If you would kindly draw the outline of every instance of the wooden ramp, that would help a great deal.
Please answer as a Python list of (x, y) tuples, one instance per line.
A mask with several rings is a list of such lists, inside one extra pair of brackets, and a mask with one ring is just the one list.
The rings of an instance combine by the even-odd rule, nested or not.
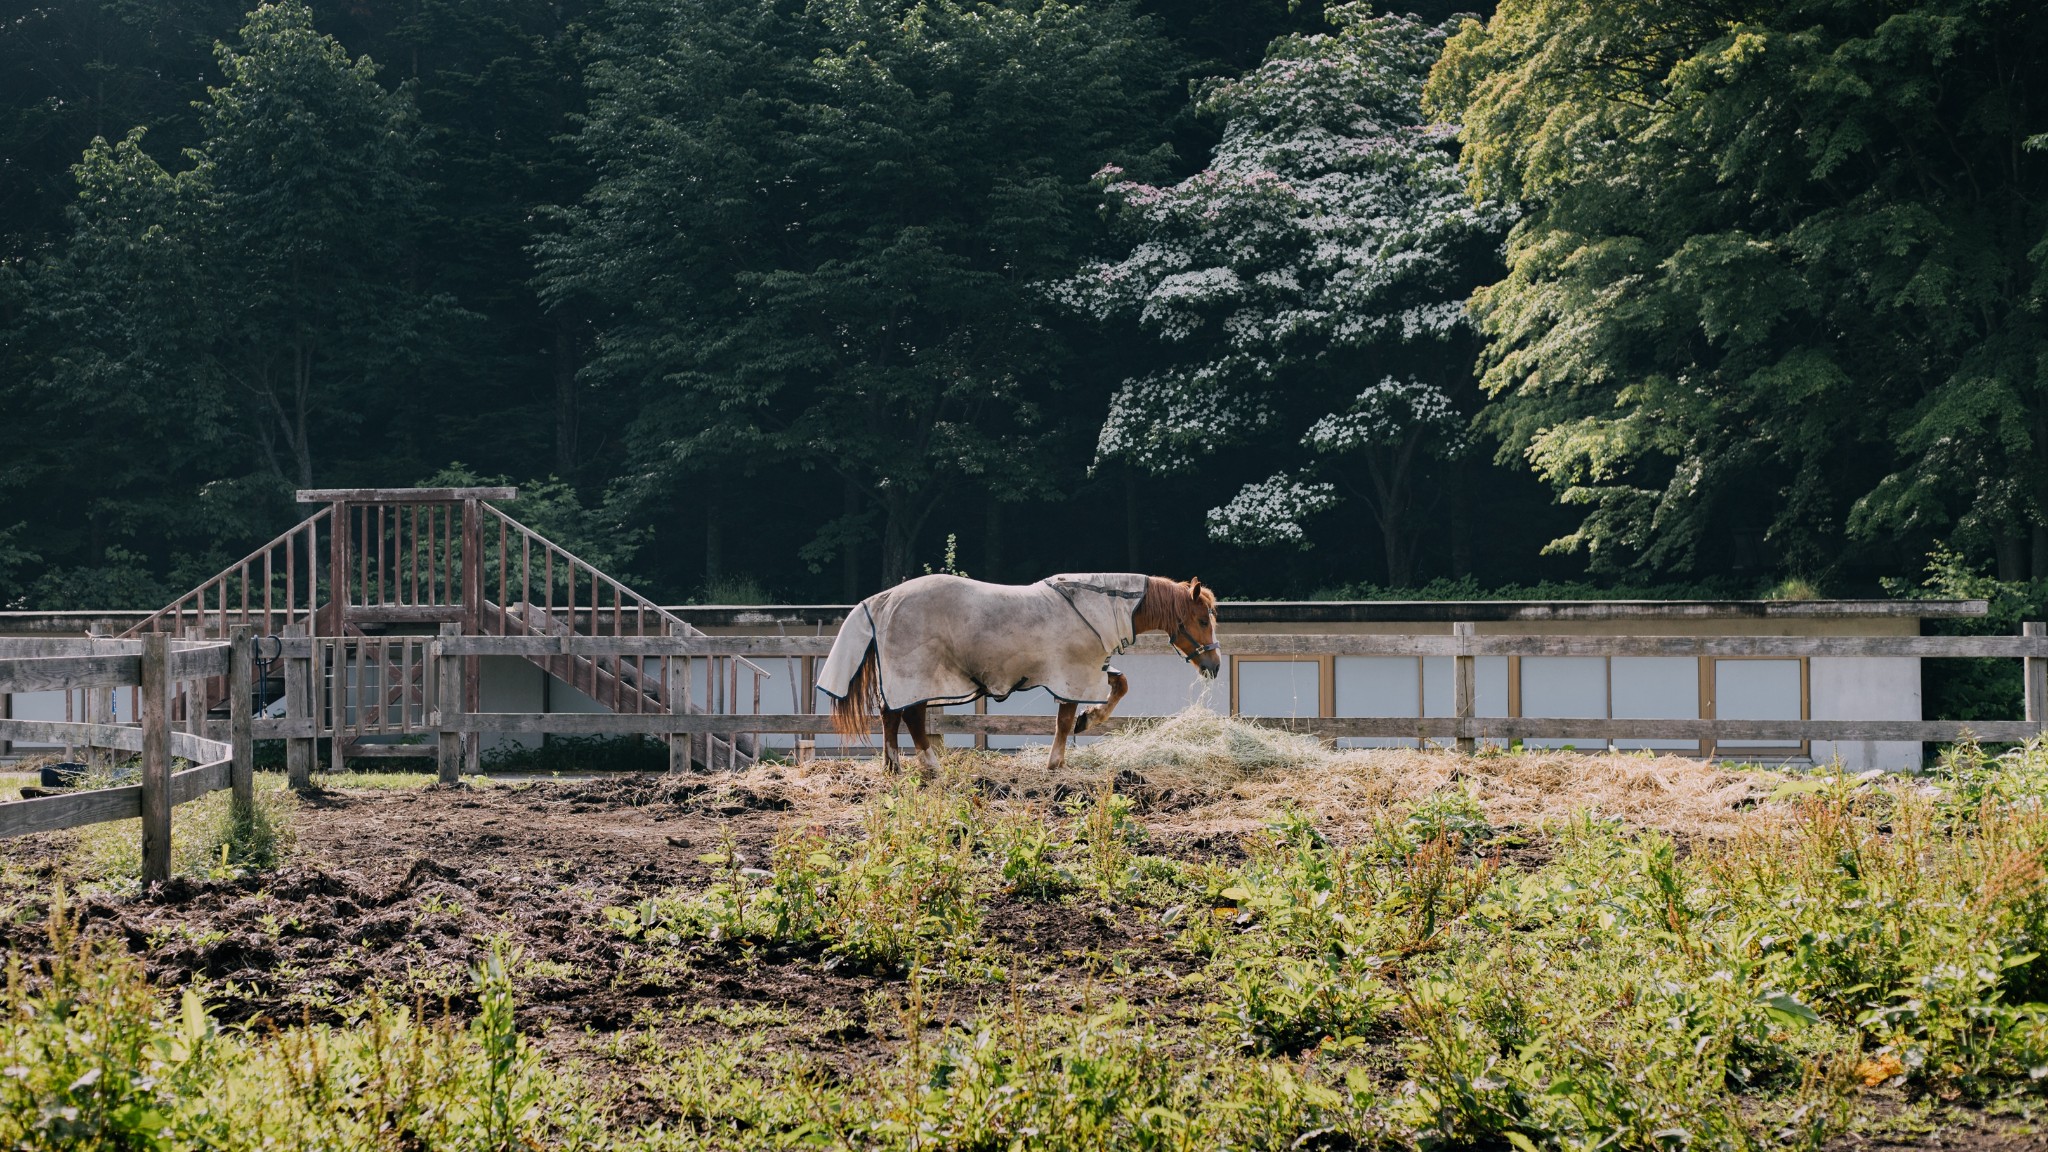
[[(331, 740), (331, 766), (338, 771), (351, 757), (432, 755), (432, 748), (406, 742), (436, 729), (437, 673), (425, 650), (434, 636), (601, 637), (703, 636), (703, 632), (506, 514), (494, 502), (516, 499), (513, 487), (303, 490), (298, 501), (319, 506), (308, 518), (122, 634), (124, 639), (155, 632), (189, 640), (224, 639), (232, 627), (247, 623), (259, 637), (305, 636), (314, 643), (309, 711), (313, 737)], [(734, 712), (750, 680), (757, 712), (762, 668), (745, 658), (564, 654), (519, 656), (614, 714)], [(751, 733), (673, 737), (671, 763), (725, 768), (750, 763), (758, 751)], [(173, 704), (181, 720), (225, 711), (226, 678), (216, 678)], [(462, 711), (481, 712), (480, 657), (464, 657)], [(286, 691), (281, 674), (261, 676), (260, 699), (277, 702)], [(477, 733), (467, 735), (464, 759), (473, 771), (479, 758)]]

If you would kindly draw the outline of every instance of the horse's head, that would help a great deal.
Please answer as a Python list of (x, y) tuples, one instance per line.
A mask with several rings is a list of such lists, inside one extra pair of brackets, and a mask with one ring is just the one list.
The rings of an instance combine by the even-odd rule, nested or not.
[(1175, 597), (1163, 626), (1173, 647), (1206, 678), (1215, 678), (1219, 673), (1221, 662), (1215, 631), (1215, 595), (1197, 577), (1173, 586), (1182, 594)]

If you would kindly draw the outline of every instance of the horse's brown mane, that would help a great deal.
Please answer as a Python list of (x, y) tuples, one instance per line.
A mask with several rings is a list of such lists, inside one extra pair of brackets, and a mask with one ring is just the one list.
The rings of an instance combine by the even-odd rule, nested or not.
[(1184, 583), (1160, 576), (1149, 576), (1147, 584), (1147, 592), (1134, 614), (1133, 625), (1139, 631), (1157, 629), (1171, 632), (1174, 625), (1184, 618), (1191, 604), (1199, 603), (1204, 614), (1213, 614), (1216, 600), (1213, 591), (1201, 583), (1198, 577)]

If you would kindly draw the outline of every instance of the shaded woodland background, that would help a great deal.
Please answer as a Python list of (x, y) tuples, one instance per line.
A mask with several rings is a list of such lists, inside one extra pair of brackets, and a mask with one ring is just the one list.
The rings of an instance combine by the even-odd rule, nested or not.
[[(1013, 42), (954, 34), (959, 60), (869, 37), (874, 69), (843, 53), (863, 19), (896, 28), (905, 4), (487, 0), (314, 1), (310, 29), (278, 16), (257, 41), (241, 0), (81, 0), (20, 9), (0, 29), (0, 601), (19, 607), (155, 607), (296, 519), (292, 488), (506, 478), (530, 494), (509, 510), (664, 599), (844, 601), (930, 567), (1006, 581), (1089, 568), (1200, 574), (1231, 597), (1478, 593), (1515, 587), (1587, 594), (1866, 594), (1919, 587), (1930, 548), (1943, 547), (1942, 590), (1983, 578), (2018, 591), (2048, 572), (2039, 487), (2041, 272), (2042, 157), (2018, 151), (1978, 208), (2015, 217), (1985, 248), (2010, 250), (1988, 334), (1960, 321), (1942, 329), (1954, 346), (2001, 347), (1999, 366), (1958, 372), (1948, 350), (1922, 347), (1949, 392), (1907, 380), (1888, 392), (1848, 369), (1788, 376), (1784, 349), (1733, 386), (1742, 403), (1637, 414), (1680, 439), (1612, 449), (1652, 476), (1603, 487), (1542, 438), (1641, 398), (1535, 396), (1524, 378), (1479, 380), (1518, 355), (1504, 321), (1470, 336), (1444, 379), (1467, 447), (1414, 465), (1414, 505), (1390, 534), (1354, 499), (1307, 521), (1310, 542), (1213, 540), (1206, 516), (1267, 475), (1300, 434), (1235, 440), (1169, 476), (1096, 452), (1118, 384), (1163, 360), (1148, 332), (1027, 299), (1016, 286), (1131, 252), (1093, 173), (1106, 162), (1161, 188), (1203, 171), (1225, 131), (1203, 82), (1247, 75), (1284, 39), (1333, 32), (1317, 0), (1164, 0), (1085, 4)], [(1532, 176), (1542, 141), (1510, 108), (1616, 98), (1590, 63), (1575, 94), (1540, 76), (1500, 95), (1532, 57), (1511, 52), (1505, 22), (1553, 18), (1524, 5), (1398, 5), (1431, 25), (1473, 8), (1501, 34), (1465, 44), (1432, 99), (1475, 109), (1468, 164), (1530, 229), (1604, 210), (1614, 230), (1683, 254), (1738, 227), (1705, 204), (1741, 182), (1594, 207)], [(1988, 26), (2022, 56), (2042, 40), (2039, 13), (1981, 5), (1973, 24), (1892, 28), (1890, 18), (1947, 19), (1957, 4), (1758, 6), (1860, 44), (1962, 44), (1887, 58), (1900, 93), (1950, 73), (1988, 79), (1950, 115), (1930, 96), (1931, 134), (1990, 151), (2045, 128), (2000, 111), (2041, 85), (1974, 53)], [(901, 324), (929, 347), (971, 331), (961, 364), (1011, 366), (948, 397), (939, 446), (832, 404), (903, 384), (874, 334)], [(1900, 443), (1916, 403), (1949, 410), (1993, 376), (2026, 406), (1957, 464), (1952, 449), (1875, 507), (1865, 496), (1910, 469), (1863, 445)], [(1728, 16), (1672, 2), (1562, 7), (1594, 48), (1666, 27), (1680, 57), (1733, 35)], [(1782, 206), (1845, 182), (1844, 204), (1974, 160), (1935, 156), (1914, 170), (1858, 172), (1892, 129), (1873, 121), (1839, 159), (1749, 190)], [(1676, 327), (1730, 368), (1714, 298), (1663, 299)], [(1485, 253), (1493, 319), (1568, 306), (1501, 295), (1544, 274)], [(801, 220), (841, 255), (795, 272), (768, 260), (785, 220)], [(1646, 379), (1698, 380), (1659, 332), (1631, 333)], [(1838, 309), (1798, 304), (1771, 325), (1863, 342)], [(1716, 266), (1745, 294), (1814, 293), (1723, 252)], [(1670, 477), (1712, 428), (1726, 436), (1690, 499)], [(1626, 375), (1634, 350), (1605, 363), (1551, 363), (1553, 377)], [(1982, 215), (1905, 203), (1959, 234)], [(1743, 156), (1744, 142), (1701, 128), (1700, 154)], [(1777, 154), (1752, 160), (1766, 174), (1801, 164)], [(871, 242), (883, 218), (900, 224), (885, 252)], [(917, 315), (898, 317), (875, 269)], [(1544, 551), (1575, 531), (1598, 547)]]

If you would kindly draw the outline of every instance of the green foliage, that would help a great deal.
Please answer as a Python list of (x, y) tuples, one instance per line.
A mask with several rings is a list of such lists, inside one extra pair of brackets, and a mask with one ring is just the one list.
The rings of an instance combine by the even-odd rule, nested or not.
[(1211, 536), (1244, 545), (1308, 544), (1304, 520), (1348, 497), (1363, 502), (1379, 526), (1391, 584), (1411, 584), (1423, 510), (1418, 490), (1428, 462), (1459, 454), (1473, 390), (1463, 300), (1490, 267), (1510, 215), (1494, 204), (1474, 204), (1461, 189), (1451, 129), (1429, 123), (1420, 106), (1422, 84), (1447, 32), (1407, 16), (1373, 15), (1365, 4), (1330, 7), (1337, 34), (1278, 39), (1260, 69), (1202, 87), (1198, 108), (1225, 121), (1222, 139), (1207, 169), (1167, 188), (1112, 166), (1100, 174), (1131, 253), (1120, 260), (1091, 262), (1059, 288), (1073, 306), (1157, 336), (1161, 352), (1117, 387), (1096, 454), (1153, 473), (1185, 472), (1227, 447), (1251, 444), (1303, 459), (1303, 465), (1260, 478), (1207, 516)]
[(1061, 836), (1053, 825), (1029, 817), (995, 822), (987, 833), (1006, 891), (1011, 894), (1041, 899), (1053, 899), (1076, 889), (1080, 882), (1075, 873), (1060, 861), (1061, 852), (1072, 847), (1071, 839)]
[[(1916, 586), (1904, 578), (1885, 578), (1881, 583), (1889, 595), (1911, 599), (1980, 599), (1988, 602), (1985, 616), (1929, 621), (1929, 631), (1952, 635), (2014, 635), (2025, 621), (2042, 619), (2048, 612), (2048, 578), (2029, 581), (2001, 580), (1984, 572), (1955, 548), (1939, 544), (1927, 556), (1924, 579)], [(1924, 713), (1931, 718), (1967, 720), (2016, 718), (2022, 714), (2023, 685), (2020, 665), (2010, 660), (1954, 659), (1923, 662)]]
[(1017, 495), (1049, 493), (1047, 407), (1065, 364), (1041, 281), (1066, 273), (1091, 232), (1088, 174), (1112, 159), (1135, 164), (1145, 151), (1144, 113), (1164, 96), (1164, 45), (1126, 7), (1029, 0), (766, 6), (729, 0), (681, 6), (632, 0), (616, 5), (590, 65), (591, 109), (577, 143), (600, 174), (597, 185), (539, 251), (548, 301), (588, 300), (607, 315), (592, 376), (645, 391), (629, 441), (643, 470), (635, 485), (644, 501), (661, 501), (685, 479), (753, 474), (766, 467), (811, 469), (835, 477), (852, 503), (813, 540), (812, 564), (867, 536), (880, 513), (883, 586), (912, 574), (918, 532), (949, 492), (997, 485)]
[(223, 1029), (191, 988), (168, 1007), (136, 962), (75, 932), (59, 897), (50, 914), (51, 952), (47, 968), (33, 969), (9, 955), (0, 1049), (0, 1141), (19, 1149), (97, 1148), (146, 1150), (221, 1149), (473, 1149), (500, 1152), (535, 1146), (593, 1148), (597, 1111), (584, 1093), (542, 1069), (536, 1050), (515, 1030), (508, 970), (517, 958), (495, 949), (474, 975), (480, 1013), (466, 1029), (446, 1021), (428, 1025), (408, 1011), (370, 1002), (346, 1028), (314, 1027), (283, 1032)]
[(956, 789), (905, 778), (869, 805), (859, 837), (832, 837), (815, 828), (791, 831), (777, 838), (766, 868), (751, 865), (731, 841), (703, 860), (716, 866), (714, 882), (695, 895), (674, 894), (606, 912), (612, 926), (623, 934), (656, 943), (697, 938), (734, 944), (763, 941), (800, 945), (823, 943), (833, 964), (861, 971), (895, 971), (968, 952), (979, 920), (979, 902), (973, 882), (977, 828), (972, 809)]
[(2048, 520), (2048, 470), (2039, 366), (2048, 342), (2041, 318), (2048, 268), (2048, 157), (2026, 143), (2043, 129), (2044, 74), (2025, 64), (2048, 52), (2048, 18), (2021, 0), (1749, 3), (1714, 9), (1680, 0), (1508, 0), (1488, 23), (1467, 22), (1432, 76), (1429, 97), (1439, 114), (1464, 124), (1464, 162), (1477, 194), (1521, 204), (1527, 213), (1510, 238), (1508, 277), (1476, 296), (1473, 307), (1490, 340), (1483, 384), (1496, 399), (1483, 424), (1502, 438), (1501, 460), (1525, 460), (1586, 518), (1554, 548), (1585, 551), (1597, 567), (1685, 570), (1712, 550), (1768, 537), (1789, 568), (1826, 573), (1849, 539), (1923, 541), (1937, 531), (1973, 548), (2016, 546)]

